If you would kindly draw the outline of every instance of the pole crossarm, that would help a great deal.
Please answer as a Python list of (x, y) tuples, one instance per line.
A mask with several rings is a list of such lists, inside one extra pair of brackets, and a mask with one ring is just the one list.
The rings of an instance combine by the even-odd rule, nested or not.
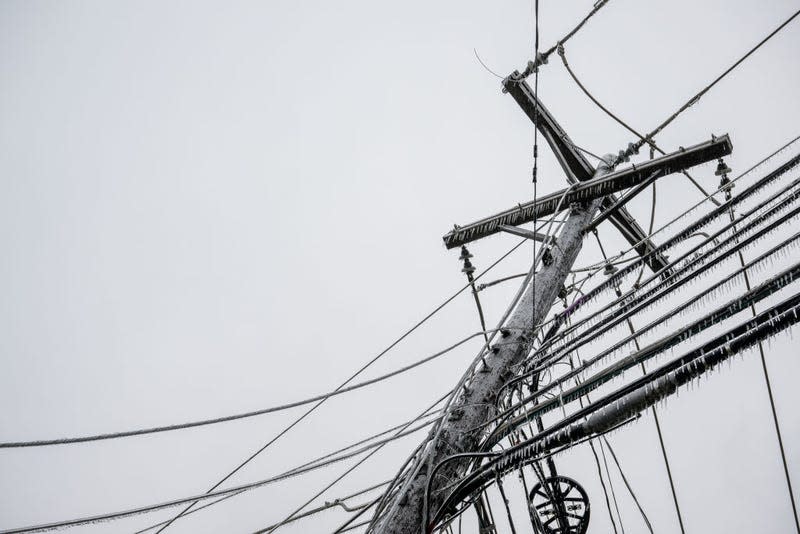
[[(636, 166), (585, 181), (566, 189), (560, 190), (542, 197), (535, 202), (531, 201), (456, 229), (443, 236), (445, 246), (449, 249), (501, 232), (511, 232), (510, 227), (517, 226), (555, 213), (559, 205), (566, 207), (573, 203), (594, 200), (645, 183), (650, 183), (654, 180), (730, 154), (732, 150), (732, 144), (727, 134)], [(618, 200), (593, 220), (592, 227), (620, 212), (622, 200)]]
[[(540, 100), (535, 97), (531, 88), (517, 70), (503, 80), (503, 90), (511, 95), (548, 141), (571, 184), (591, 179), (594, 170)], [(647, 264), (655, 273), (666, 267), (668, 262), (659, 254), (651, 254), (655, 247), (641, 227), (624, 207), (620, 206), (615, 210), (610, 209), (618, 200), (611, 194), (601, 203), (601, 211), (614, 211), (609, 220), (642, 257), (648, 256)]]

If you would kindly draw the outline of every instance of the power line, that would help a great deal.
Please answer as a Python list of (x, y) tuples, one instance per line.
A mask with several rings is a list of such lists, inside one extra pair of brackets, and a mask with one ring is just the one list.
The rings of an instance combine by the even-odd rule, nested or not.
[[(728, 210), (753, 196), (791, 170), (800, 165), (800, 155), (797, 155), (770, 173), (763, 177), (734, 197), (682, 229), (658, 246), (651, 254), (666, 252), (695, 234), (696, 232), (722, 216), (727, 216)], [(571, 315), (609, 289), (614, 288), (627, 276), (633, 272), (646, 261), (647, 257), (639, 257), (587, 293), (561, 314), (561, 318)], [(588, 317), (577, 322), (560, 334), (562, 338), (597, 318), (599, 314), (610, 309), (622, 300), (617, 299)], [(777, 198), (777, 193), (740, 217), (739, 221), (751, 215), (770, 201)], [(702, 243), (683, 255), (678, 259), (683, 259), (706, 244)], [(713, 236), (718, 236), (728, 229), (732, 228), (733, 224), (728, 224)], [(659, 278), (655, 275), (646, 280), (642, 287)], [(795, 182), (781, 191), (787, 191), (797, 183)], [(673, 222), (684, 215), (689, 211), (674, 218)], [(672, 223), (669, 223), (658, 231), (661, 231)], [(629, 291), (624, 297), (631, 296)], [(673, 260), (673, 264), (679, 260)]]
[[(419, 421), (420, 417), (415, 418), (363, 439), (298, 466), (287, 473), (289, 473), (314, 466), (312, 469), (320, 466), (315, 465), (337, 455), (381, 437), (394, 431), (400, 430), (402, 433), (383, 440), (373, 442), (366, 446), (345, 456), (341, 456), (334, 461), (340, 461), (354, 456), (385, 443), (399, 439), (430, 425), (437, 421), (438, 417), (425, 422), (425, 423), (404, 432), (402, 429), (408, 427), (409, 423), (413, 423)], [(190, 514), (218, 503), (229, 498), (236, 497), (239, 493), (229, 494), (218, 500), (201, 507), (195, 508), (185, 513), (184, 516)], [(170, 519), (150, 526), (136, 532), (135, 534), (139, 534), (167, 524), (173, 519)], [(442, 410), (431, 411), (429, 410), (425, 417), (439, 413)], [(451, 392), (448, 392), (440, 398), (438, 402), (441, 402)]]
[[(800, 263), (782, 271), (752, 290), (722, 305), (667, 336), (627, 356), (623, 359), (592, 376), (581, 381), (579, 385), (560, 393), (556, 399), (535, 404), (531, 411), (500, 427), (495, 428), (487, 441), (499, 441), (504, 433), (508, 433), (518, 423), (541, 415), (576, 399), (587, 392), (598, 387), (636, 365), (659, 354), (739, 313), (754, 304), (785, 288), (788, 283), (800, 277)], [(529, 402), (533, 401), (547, 391), (571, 379), (576, 378), (587, 369), (612, 353), (608, 352), (596, 355), (526, 398), (497, 416), (491, 422), (497, 421), (511, 415), (515, 410)], [(754, 267), (762, 260), (786, 248), (788, 244), (797, 242), (800, 238), (800, 232), (778, 245), (760, 258), (748, 264), (748, 268)], [(650, 326), (675, 315), (670, 312), (627, 338), (625, 345), (646, 331)], [(733, 280), (735, 276), (731, 276), (725, 282)]]
[(537, 70), (539, 66), (547, 63), (548, 58), (553, 52), (557, 50), (558, 46), (566, 43), (603, 7), (607, 4), (609, 0), (598, 0), (594, 5), (592, 10), (568, 33), (563, 37), (553, 46), (544, 52), (537, 54), (533, 61), (529, 62), (527, 68), (522, 74), (522, 79), (526, 78)]
[(684, 111), (699, 101), (700, 98), (762, 46), (789, 24), (800, 14), (800, 10), (798, 10), (739, 59), (710, 83), (702, 89), (675, 112), (653, 130), (645, 136), (645, 140), (641, 140), (636, 143), (637, 149), (641, 147), (647, 140), (651, 140), (654, 136), (660, 132)]
[(751, 348), (760, 341), (774, 336), (797, 324), (800, 319), (800, 292), (764, 311), (757, 318), (738, 325), (700, 346), (665, 364), (644, 376), (610, 393), (586, 407), (571, 414), (525, 442), (511, 447), (497, 454), (459, 481), (440, 506), (433, 520), (439, 521), (442, 511), (450, 509), (454, 502), (475, 491), (495, 477), (511, 470), (521, 463), (533, 462), (543, 453), (570, 446), (579, 440), (590, 439), (593, 435), (629, 422), (631, 416), (638, 416), (643, 410), (672, 395), (683, 387), (735, 355)]
[[(558, 45), (558, 53), (562, 60), (563, 65), (575, 83), (591, 101), (611, 118), (641, 140), (646, 142), (655, 150), (664, 156), (666, 153), (661, 148), (656, 145), (655, 141), (651, 139), (647, 139), (640, 133), (612, 112), (595, 98), (578, 78), (568, 63), (563, 45)], [(691, 183), (704, 195), (717, 205), (719, 204), (685, 169), (680, 172), (691, 181)]]
[[(797, 166), (800, 161), (800, 156), (796, 156), (768, 175), (761, 179), (733, 198), (732, 202), (737, 203), (744, 200), (772, 182), (787, 171)], [(671, 219), (646, 237), (650, 239), (673, 225), (706, 202), (712, 200), (712, 196), (724, 190), (720, 187)], [(730, 187), (773, 158), (800, 140), (800, 136), (797, 136), (731, 180), (726, 187)], [(626, 260), (619, 260), (645, 241), (642, 240), (617, 254), (610, 257), (611, 262), (618, 264), (624, 261), (634, 262), (638, 264), (644, 260), (640, 257), (636, 257)], [(692, 226), (695, 233), (700, 228), (706, 225), (712, 220), (727, 212), (723, 209), (718, 208), (710, 213), (707, 217)], [(613, 278), (602, 285), (604, 290), (621, 278), (626, 273), (617, 273)], [(573, 271), (586, 270), (591, 270), (604, 267), (607, 262), (604, 262), (582, 268), (573, 269)], [(659, 247), (668, 247), (666, 242)], [(577, 304), (583, 305), (583, 301)]]
[[(689, 262), (674, 273), (669, 286), (665, 287), (659, 286), (638, 295), (634, 300), (629, 300), (658, 277), (654, 276), (649, 279), (640, 287), (632, 289), (576, 325), (572, 325), (559, 335), (566, 340), (561, 346), (552, 347), (556, 340), (547, 342), (537, 350), (536, 367), (523, 376), (530, 375), (549, 363), (564, 357), (569, 351), (598, 337), (625, 319), (652, 305), (688, 281), (689, 275), (694, 276), (707, 272), (721, 261), (730, 257), (736, 248), (722, 252), (725, 245), (744, 246), (762, 238), (772, 229), (787, 221), (797, 213), (799, 208), (752, 236), (740, 241), (749, 231), (758, 228), (771, 217), (789, 206), (798, 199), (798, 193), (794, 194), (745, 225), (721, 242), (717, 242), (716, 238), (735, 226), (734, 222), (730, 223), (699, 244), (671, 262), (670, 266), (691, 257), (694, 252), (713, 242), (715, 247)], [(773, 195), (741, 217), (737, 222), (742, 222), (751, 215), (800, 183), (800, 177), (783, 190)], [(790, 239), (778, 245), (755, 260), (751, 264), (758, 263), (794, 240)], [(596, 361), (622, 347), (625, 341), (612, 346), (592, 360)], [(709, 293), (721, 285), (724, 280), (704, 290), (703, 294)], [(592, 324), (579, 334), (575, 334), (578, 326)], [(602, 311), (613, 310), (606, 318), (600, 318)], [(704, 262), (715, 254), (720, 254), (708, 263)], [(699, 266), (695, 272), (690, 269), (695, 266)], [(616, 292), (619, 286), (613, 285)], [(622, 308), (615, 307), (624, 304)]]
[(228, 422), (286, 410), (346, 393), (372, 385), (406, 372), (438, 358), (448, 353), (475, 338), (486, 334), (482, 331), (469, 335), (443, 350), (396, 370), (378, 377), (330, 392), (290, 403), (238, 414), (229, 415), (216, 418), (170, 425), (87, 436), (45, 440), (10, 442), (0, 443), (0, 448), (17, 448), (72, 444), (98, 441), (151, 434), (192, 428)]
[[(465, 290), (471, 287), (471, 284), (467, 284), (457, 291), (400, 336), (382, 351), (359, 369), (340, 385), (337, 389), (341, 389), (412, 333), (452, 301)], [(210, 492), (214, 490), (249, 463), (322, 405), (328, 398), (320, 400), (276, 435), (225, 475), (208, 490)], [(478, 280), (527, 241), (523, 239), (483, 271), (476, 276), (474, 280)], [(174, 521), (192, 508), (197, 502), (192, 502), (155, 534), (161, 533), (170, 526)]]
[[(386, 445), (383, 443), (327, 485), (321, 490), (316, 493), (302, 505), (294, 511), (282, 521), (272, 526), (257, 531), (253, 534), (263, 534), (269, 532), (273, 532), (282, 526), (292, 521), (293, 519), (300, 511), (334, 485), (351, 473), (372, 456), (382, 449)], [(448, 396), (446, 395), (433, 403), (416, 418), (417, 420), (423, 417), (443, 400)], [(403, 428), (398, 431), (397, 435), (401, 434), (406, 428), (415, 422), (412, 420)]]
[[(296, 517), (295, 520), (302, 519), (325, 511), (335, 507), (341, 507), (347, 511), (360, 510), (362, 506), (350, 508), (343, 503), (350, 499), (364, 494), (387, 485), (390, 481), (386, 481), (345, 496), (337, 498), (330, 502), (326, 502), (325, 504)], [(216, 501), (195, 508), (187, 512), (184, 517), (197, 512), (214, 505), (223, 500), (239, 495), (239, 493), (227, 495)], [(139, 534), (153, 529), (165, 524), (170, 520), (166, 520), (136, 532), (135, 534)]]
[[(390, 442), (410, 435), (432, 424), (435, 419), (419, 425), (409, 428), (412, 424), (423, 417), (418, 417), (406, 423), (394, 436), (346, 454), (320, 462), (313, 461), (269, 478), (225, 489), (144, 506), (126, 510), (32, 526), (0, 531), (0, 534), (17, 534), (39, 532), (114, 520), (147, 513), (182, 505), (191, 502), (197, 502), (218, 497), (231, 496), (294, 477), (349, 459), (372, 449), (371, 455)], [(143, 530), (155, 529), (154, 525)], [(442, 401), (445, 397), (441, 397), (436, 404)], [(172, 522), (177, 518), (173, 518), (168, 522)]]

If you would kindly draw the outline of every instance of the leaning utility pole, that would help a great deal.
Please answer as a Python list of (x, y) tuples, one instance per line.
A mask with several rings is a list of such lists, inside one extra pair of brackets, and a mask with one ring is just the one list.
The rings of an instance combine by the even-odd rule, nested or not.
[[(443, 502), (446, 492), (441, 490), (462, 477), (471, 460), (466, 454), (477, 450), (483, 433), (482, 428), (495, 414), (494, 408), (497, 393), (514, 375), (514, 370), (529, 356), (538, 326), (542, 323), (564, 284), (581, 249), (585, 230), (604, 206), (612, 222), (643, 256), (655, 248), (641, 229), (610, 193), (727, 155), (731, 152), (731, 143), (726, 136), (653, 160), (642, 166), (613, 173), (613, 168), (631, 154), (610, 155), (594, 170), (548, 111), (538, 100), (518, 71), (504, 80), (504, 91), (510, 93), (534, 122), (556, 155), (571, 184), (583, 183), (563, 193), (570, 205), (553, 208), (546, 198), (454, 230), (444, 237), (446, 247), (451, 248), (534, 220), (549, 209), (565, 208), (571, 210), (555, 240), (545, 241), (541, 268), (536, 272), (535, 281), (527, 286), (519, 303), (504, 327), (498, 340), (485, 356), (485, 364), (453, 401), (445, 419), (440, 423), (438, 440), (424, 445), (415, 478), (404, 483), (401, 489), (391, 496), (374, 524), (378, 532), (389, 534), (419, 534), (433, 529), (422, 511), (426, 499), (430, 517)], [(649, 254), (648, 263), (655, 269), (666, 267), (666, 261), (658, 254)], [(532, 232), (519, 229), (511, 233), (537, 238)], [(428, 478), (434, 466), (438, 467), (433, 481)]]

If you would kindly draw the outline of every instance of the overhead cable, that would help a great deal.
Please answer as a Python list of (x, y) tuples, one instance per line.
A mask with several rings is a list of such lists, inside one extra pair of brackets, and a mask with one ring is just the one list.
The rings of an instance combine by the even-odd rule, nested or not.
[(800, 14), (800, 9), (794, 13), (779, 26), (764, 38), (721, 74), (691, 98), (675, 112), (653, 130), (645, 136), (645, 139), (639, 141), (634, 145), (639, 149), (648, 140), (650, 140), (661, 131), (687, 109), (696, 103), (712, 88), (762, 46), (783, 29)]
[(43, 440), (8, 442), (0, 443), (0, 448), (19, 448), (71, 444), (98, 441), (158, 433), (192, 428), (228, 422), (286, 410), (356, 390), (385, 380), (411, 370), (444, 355), (476, 337), (484, 336), (485, 332), (476, 332), (460, 340), (447, 348), (401, 368), (381, 376), (327, 393), (294, 402), (247, 412), (209, 419), (148, 428), (86, 436)]
[[(243, 468), (320, 407), (328, 398), (323, 398), (307, 410), (239, 464), (225, 475), (209, 488), (209, 492), (214, 490)], [(337, 389), (344, 387), (426, 322), (471, 286), (467, 284), (458, 290), (400, 336), (382, 351), (360, 368), (341, 384)], [(478, 280), (525, 243), (526, 239), (523, 239), (483, 271), (476, 276), (474, 280)], [(192, 502), (155, 534), (161, 533), (177, 519), (193, 507), (196, 503)]]

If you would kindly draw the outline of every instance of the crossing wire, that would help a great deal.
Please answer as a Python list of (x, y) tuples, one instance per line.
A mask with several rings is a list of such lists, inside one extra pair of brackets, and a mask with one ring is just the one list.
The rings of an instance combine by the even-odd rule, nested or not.
[[(457, 291), (400, 336), (382, 351), (359, 369), (340, 385), (337, 390), (344, 387), (426, 322), (435, 315), (464, 291), (471, 287), (470, 282)], [(315, 404), (242, 462), (213, 485), (208, 491), (213, 491), (244, 467), (321, 406), (328, 398), (323, 398)], [(483, 271), (476, 276), (474, 280), (478, 280), (520, 247), (527, 240), (523, 239)], [(192, 502), (155, 534), (161, 533), (167, 528), (178, 518), (195, 506), (196, 502)]]
[[(127, 510), (54, 522), (45, 524), (23, 527), (0, 531), (0, 534), (18, 534), (39, 532), (114, 520), (152, 512), (177, 506), (191, 502), (198, 502), (219, 497), (231, 497), (248, 491), (307, 473), (354, 457), (373, 448), (369, 456), (390, 442), (410, 435), (432, 424), (436, 419), (411, 427), (416, 422), (423, 418), (431, 409), (419, 416), (405, 423), (398, 430), (393, 436), (361, 448), (355, 451), (322, 461), (318, 459), (269, 478), (225, 489), (144, 506)], [(163, 522), (158, 525), (152, 525), (139, 532), (150, 530), (168, 522)], [(441, 397), (432, 407), (441, 402), (446, 397)], [(351, 446), (341, 450), (348, 450)], [(222, 499), (211, 504), (222, 501)], [(176, 520), (172, 518), (169, 522)]]
[[(657, 252), (663, 253), (687, 239), (714, 220), (722, 216), (727, 216), (727, 210), (731, 207), (740, 203), (754, 195), (789, 171), (800, 165), (800, 154), (789, 160), (780, 167), (762, 178), (722, 205), (696, 220), (658, 246), (651, 254)], [(646, 259), (646, 257), (638, 257), (626, 267), (622, 269), (587, 293), (572, 306), (563, 312), (559, 317), (565, 317), (573, 314), (580, 308), (596, 298), (605, 291), (618, 285), (624, 277), (636, 270)], [(619, 299), (606, 305), (588, 317), (581, 320), (560, 334), (562, 338), (573, 332), (579, 327), (584, 326), (604, 312), (623, 302)], [(672, 263), (687, 257), (708, 243), (704, 243), (693, 248)], [(739, 218), (741, 220), (756, 212), (760, 206), (766, 205), (763, 201), (758, 207), (750, 210)], [(646, 280), (643, 286), (651, 282), (660, 280), (656, 275)], [(725, 229), (734, 226), (730, 223), (724, 228), (714, 234), (719, 236)], [(796, 184), (792, 184), (781, 192), (787, 191)], [(778, 198), (775, 194), (767, 200)], [(627, 292), (625, 298), (631, 295)]]
[[(655, 407), (651, 407), (651, 412), (653, 416), (659, 442), (660, 448), (664, 462), (673, 501), (680, 528), (682, 534), (685, 534), (683, 520), (678, 501), (677, 494), (667, 453), (664, 442), (659, 418)], [(630, 318), (626, 318), (626, 322), (630, 333), (633, 337), (634, 345), (637, 351), (641, 350), (637, 332)], [(626, 485), (628, 484), (624, 474), (609, 443), (609, 448), (620, 471), (620, 473)], [(644, 362), (640, 362), (641, 370), (645, 376), (647, 373)], [(615, 288), (618, 299), (621, 295), (621, 292), (618, 286)], [(629, 486), (631, 493), (638, 506), (638, 501)], [(650, 525), (649, 520), (644, 516), (649, 527)], [(652, 533), (652, 527), (650, 529)]]
[[(253, 534), (262, 534), (275, 531), (282, 526), (292, 521), (295, 516), (301, 512), (305, 507), (337, 483), (346, 477), (355, 470), (367, 460), (382, 449), (386, 443), (383, 443), (368, 454), (323, 488), (316, 493), (304, 503), (283, 520), (276, 524), (266, 528), (258, 530)], [(443, 400), (447, 397), (440, 398), (423, 411), (417, 418), (418, 419), (423, 417)], [(396, 435), (398, 435), (408, 428), (414, 421), (408, 423), (405, 427), (399, 430)]]
[[(572, 69), (567, 59), (563, 45), (559, 45), (558, 52), (564, 66), (571, 77), (576, 84), (591, 101), (611, 118), (641, 140), (648, 143), (653, 149), (663, 155), (667, 153), (657, 146), (654, 140), (648, 139), (612, 112), (595, 98), (578, 78)], [(703, 188), (685, 169), (680, 172), (691, 181), (691, 183), (704, 195), (710, 198), (711, 201), (718, 205), (718, 201)], [(655, 186), (655, 179), (653, 183)]]
[[(577, 440), (592, 439), (594, 432), (604, 432), (628, 423), (631, 416), (638, 417), (641, 411), (674, 394), (680, 389), (737, 354), (750, 349), (758, 342), (775, 336), (795, 326), (800, 320), (800, 292), (760, 314), (757, 320), (752, 319), (736, 326), (702, 346), (688, 352), (640, 378), (610, 393), (583, 409), (579, 410), (560, 420), (538, 435), (521, 444), (514, 446), (494, 455), (488, 461), (459, 481), (443, 502), (434, 517), (434, 521), (438, 521), (443, 511), (448, 509), (463, 496), (478, 490), (497, 475), (510, 471), (521, 463), (535, 461), (541, 454), (555, 449), (572, 447)], [(635, 399), (624, 409), (612, 406), (619, 401), (631, 399)], [(646, 396), (644, 389), (652, 385)], [(587, 422), (586, 418), (598, 414)]]
[(653, 130), (645, 136), (644, 140), (638, 141), (635, 145), (638, 150), (648, 140), (652, 140), (653, 137), (659, 133), (682, 113), (697, 102), (712, 88), (742, 63), (762, 46), (794, 20), (800, 13), (799, 9), (739, 59), (710, 83), (701, 90)]
[(592, 10), (567, 34), (563, 37), (554, 45), (550, 48), (536, 56), (532, 62), (530, 62), (527, 68), (521, 75), (525, 78), (536, 71), (541, 64), (546, 64), (549, 56), (557, 50), (558, 46), (566, 43), (595, 15), (607, 4), (609, 0), (598, 0), (594, 5)]
[[(793, 488), (788, 468), (779, 421), (777, 415), (775, 402), (772, 391), (771, 382), (768, 371), (764, 352), (763, 343), (759, 342), (758, 346), (763, 373), (775, 429), (787, 487), (797, 534), (800, 534), (800, 522), (795, 501)], [(751, 291), (751, 282), (746, 269), (743, 274), (745, 286), (748, 291)], [(742, 250), (738, 250), (737, 252), (740, 263), (743, 269), (746, 264)], [(730, 208), (729, 213), (731, 221), (735, 221), (735, 216), (733, 208)], [(731, 194), (730, 187), (725, 190), (726, 200), (730, 200)], [(753, 317), (757, 315), (755, 307), (752, 303), (750, 307)]]
[[(309, 471), (316, 468), (356, 456), (361, 453), (381, 445), (404, 437), (430, 425), (437, 421), (438, 417), (427, 421), (415, 427), (405, 430), (409, 425), (434, 414), (438, 414), (442, 410), (434, 410), (424, 414), (423, 417), (417, 417), (339, 449), (301, 465), (288, 472), (290, 473), (308, 468)], [(216, 501), (186, 512), (185, 516), (243, 493), (246, 489), (239, 492), (228, 494)], [(369, 444), (347, 454), (342, 453), (398, 430), (402, 433), (389, 437)], [(138, 531), (133, 534), (140, 534), (166, 524), (171, 520), (167, 520), (150, 526)], [(450, 391), (438, 399), (437, 404), (446, 398)], [(324, 462), (337, 455), (341, 455), (331, 462)]]
[(290, 403), (238, 414), (229, 415), (216, 418), (170, 425), (87, 436), (44, 440), (9, 442), (0, 443), (0, 448), (20, 448), (72, 444), (114, 439), (152, 434), (218, 424), (286, 410), (329, 398), (366, 387), (406, 372), (438, 358), (452, 351), (469, 341), (477, 337), (484, 336), (487, 332), (481, 331), (467, 336), (441, 351), (435, 353), (413, 363), (380, 376), (323, 394)]

